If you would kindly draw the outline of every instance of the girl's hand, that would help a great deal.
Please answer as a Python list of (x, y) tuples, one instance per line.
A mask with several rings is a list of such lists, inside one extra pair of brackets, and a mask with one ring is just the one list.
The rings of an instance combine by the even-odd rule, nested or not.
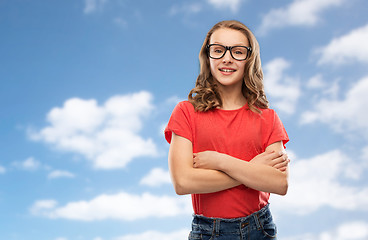
[(274, 151), (270, 152), (264, 152), (260, 154), (253, 158), (250, 162), (258, 164), (262, 164), (270, 166), (275, 168), (283, 172), (287, 170), (287, 167), (290, 161), (286, 153), (287, 152), (277, 152)]
[(196, 168), (210, 169), (217, 170), (219, 169), (219, 165), (221, 157), (222, 154), (215, 151), (202, 151), (204, 152), (193, 153), (193, 167)]

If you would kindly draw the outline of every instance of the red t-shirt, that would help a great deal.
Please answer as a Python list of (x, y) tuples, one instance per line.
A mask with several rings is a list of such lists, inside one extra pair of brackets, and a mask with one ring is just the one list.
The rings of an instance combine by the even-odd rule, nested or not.
[[(288, 142), (288, 136), (281, 121), (273, 109), (260, 109), (262, 114), (255, 113), (249, 109), (247, 105), (235, 110), (228, 110), (216, 109), (205, 112), (196, 112), (192, 104), (186, 100), (178, 104), (173, 111), (165, 131), (165, 137), (168, 142), (171, 143), (172, 132), (191, 141), (193, 145), (193, 153), (209, 150), (227, 154), (246, 161), (250, 161), (255, 156), (265, 151), (267, 146), (278, 141)], [(242, 185), (222, 191), (204, 194), (192, 194), (192, 200), (194, 213), (208, 217), (231, 218), (245, 217), (259, 210), (267, 204), (270, 194), (265, 192), (261, 192)]]

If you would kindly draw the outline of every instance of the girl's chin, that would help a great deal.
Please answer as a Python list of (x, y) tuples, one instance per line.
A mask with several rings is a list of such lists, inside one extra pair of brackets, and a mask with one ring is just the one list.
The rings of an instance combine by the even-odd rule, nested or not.
[(232, 85), (242, 83), (242, 79), (241, 78), (237, 78), (230, 76), (232, 77), (222, 76), (217, 77), (219, 78), (215, 78), (217, 82), (221, 84), (222, 85)]
[(237, 86), (239, 85), (240, 88), (242, 84), (242, 81), (237, 81), (221, 80), (219, 81), (218, 79), (217, 82), (219, 85), (224, 87)]

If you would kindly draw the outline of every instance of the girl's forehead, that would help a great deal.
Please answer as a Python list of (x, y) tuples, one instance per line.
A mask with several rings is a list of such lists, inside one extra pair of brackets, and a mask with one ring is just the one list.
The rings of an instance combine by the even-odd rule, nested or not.
[(248, 38), (244, 35), (244, 33), (238, 30), (231, 29), (227, 28), (221, 28), (216, 30), (212, 33), (212, 34), (209, 40), (209, 43), (212, 44), (214, 43), (225, 44), (228, 46), (239, 45), (244, 45), (248, 46), (249, 44)]

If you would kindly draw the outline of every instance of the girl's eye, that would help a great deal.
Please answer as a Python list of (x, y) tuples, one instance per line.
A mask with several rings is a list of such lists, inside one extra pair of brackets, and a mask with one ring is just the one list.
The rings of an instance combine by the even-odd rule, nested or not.
[(245, 51), (239, 50), (235, 50), (234, 49), (233, 54), (240, 55), (244, 55), (245, 53)]
[(215, 49), (214, 52), (219, 53), (223, 53), (223, 50), (221, 49)]

